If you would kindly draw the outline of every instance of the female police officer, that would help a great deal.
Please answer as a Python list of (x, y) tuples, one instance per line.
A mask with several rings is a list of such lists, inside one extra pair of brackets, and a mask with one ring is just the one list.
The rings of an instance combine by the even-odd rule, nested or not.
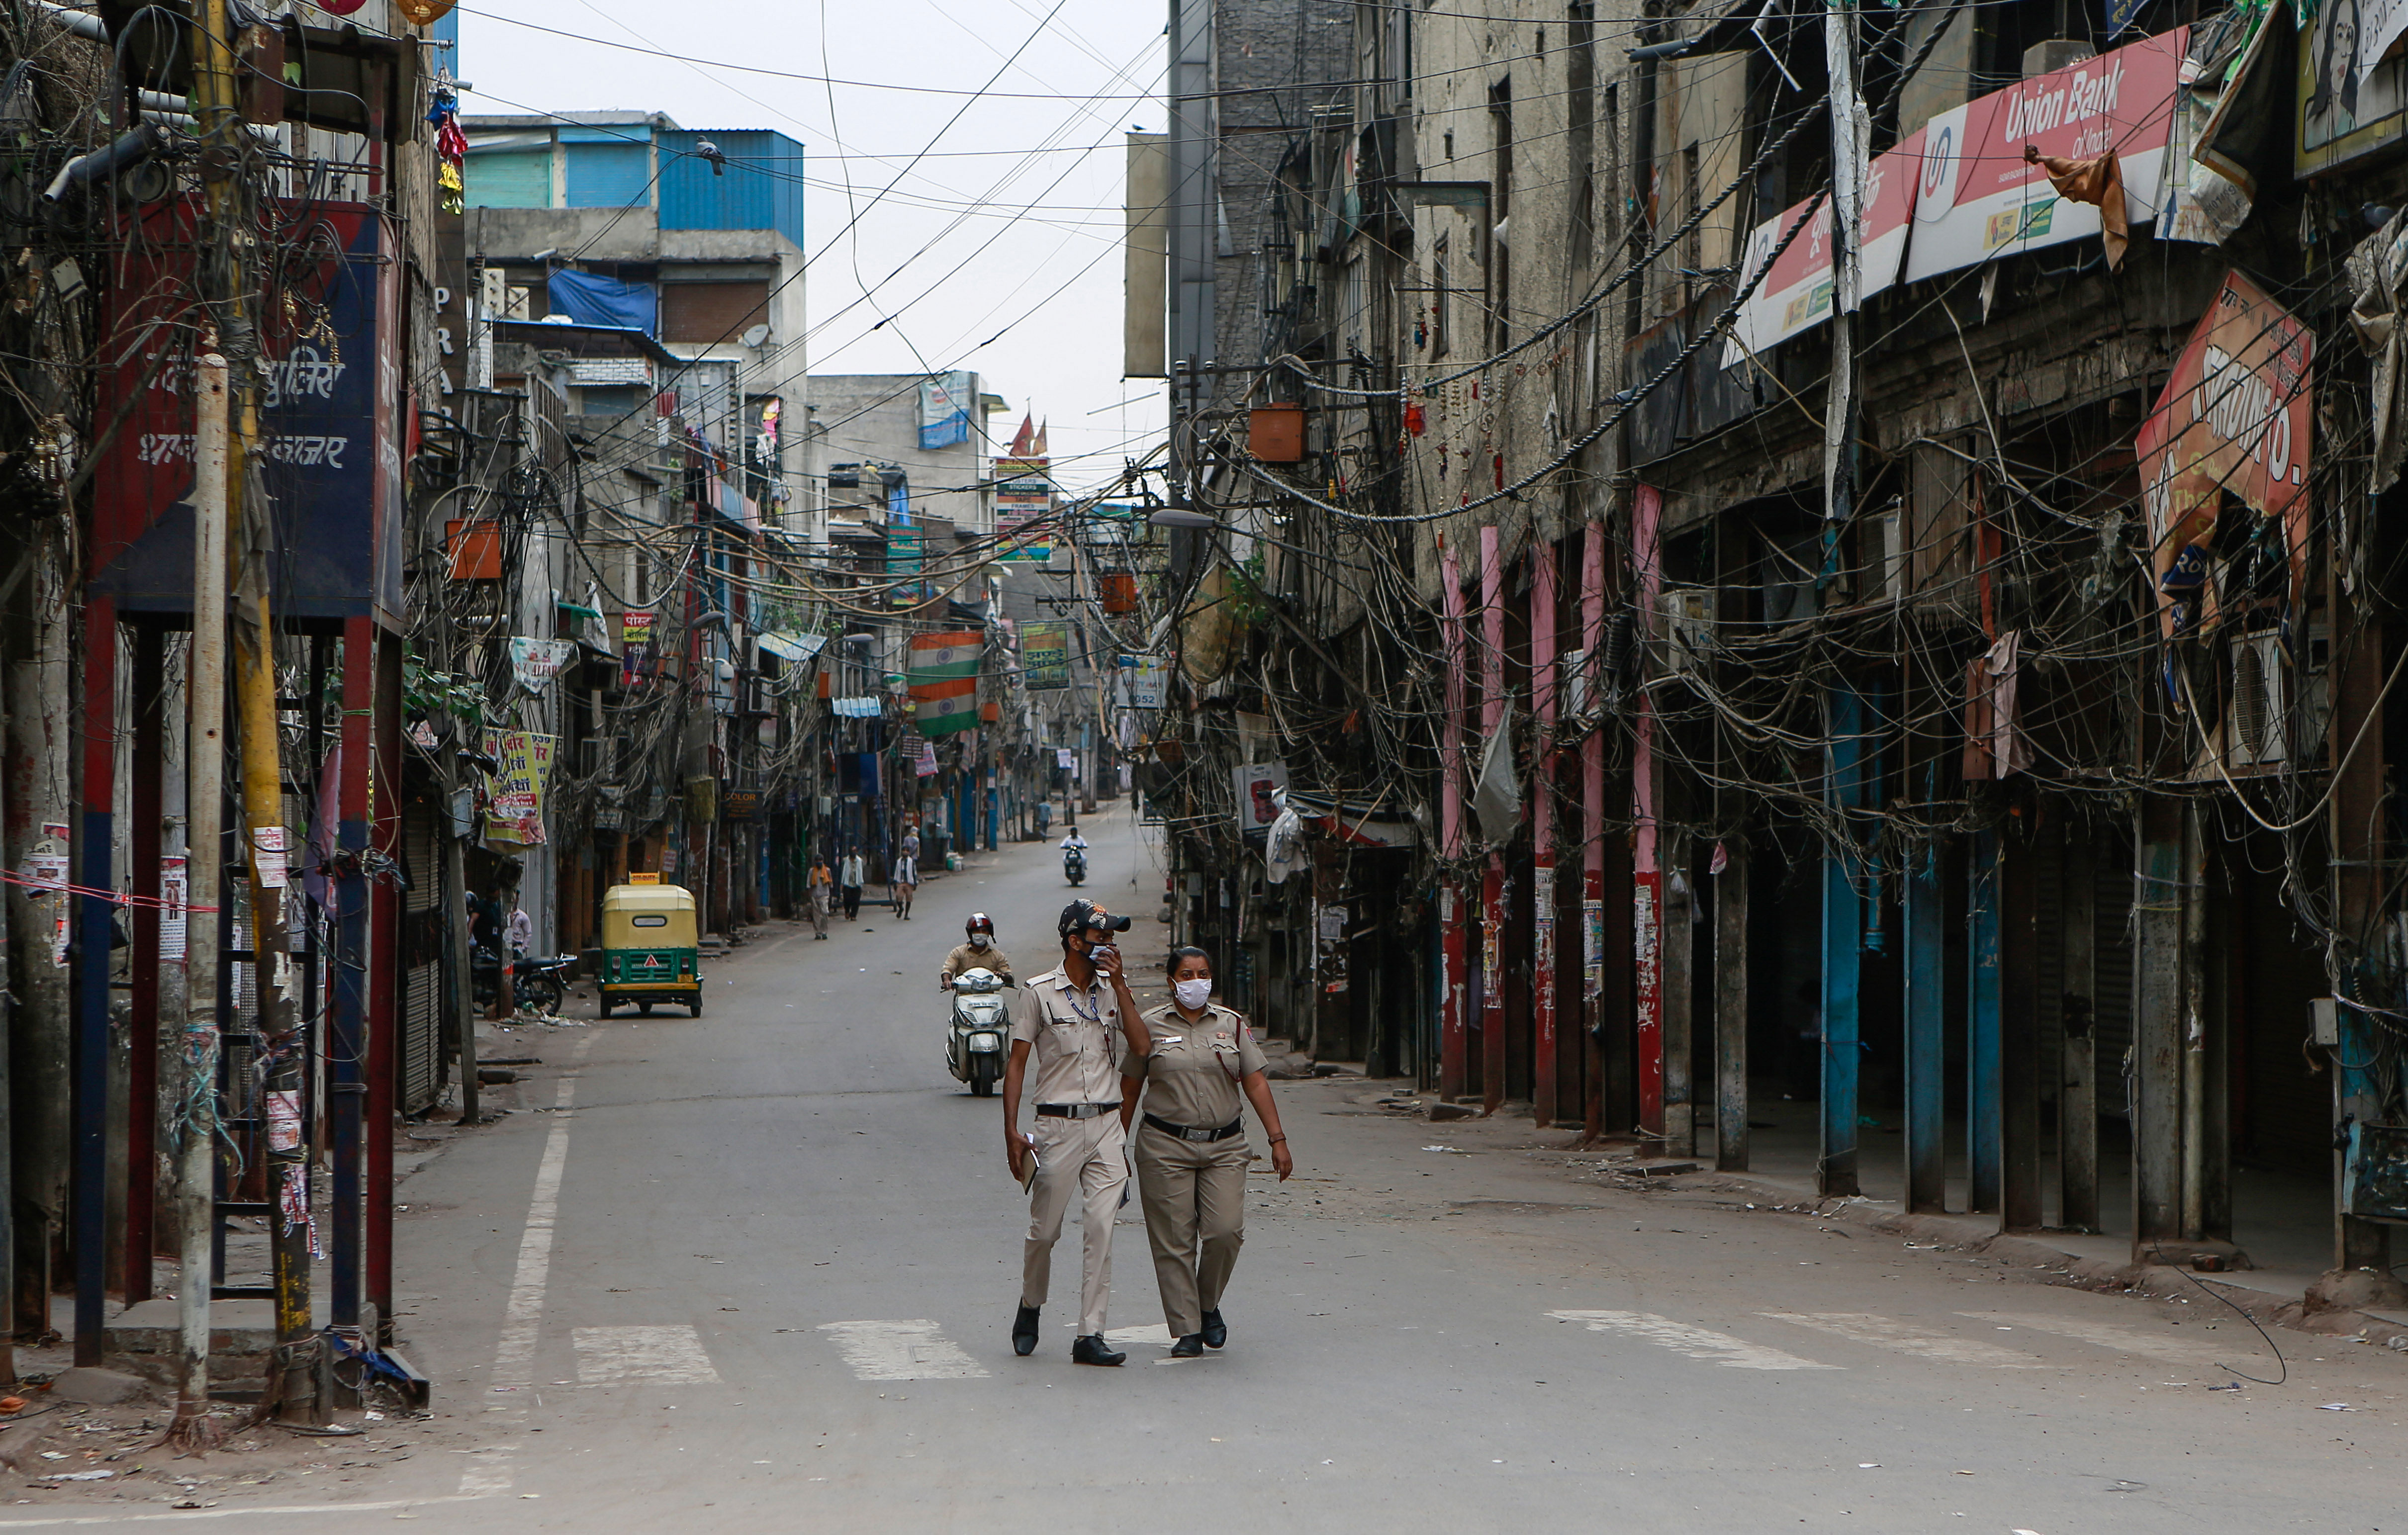
[(1185, 946), (1169, 955), (1174, 1000), (1142, 1013), (1149, 1043), (1124, 1055), (1122, 1098), (1124, 1118), (1142, 1112), (1133, 1153), (1147, 1228), (1174, 1356), (1191, 1358), (1226, 1343), (1226, 1330), (1218, 1308), (1242, 1241), (1243, 1198), (1249, 1160), (1240, 1094), (1253, 1103), (1268, 1137), (1274, 1169), (1282, 1182), (1294, 1170), (1289, 1148), (1267, 1083), (1266, 1060), (1241, 1014), (1211, 1003), (1211, 963), (1203, 950)]

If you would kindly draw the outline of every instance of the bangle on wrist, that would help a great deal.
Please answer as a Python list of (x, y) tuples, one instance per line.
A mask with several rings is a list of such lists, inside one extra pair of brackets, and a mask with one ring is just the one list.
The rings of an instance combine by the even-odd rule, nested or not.
[(1287, 1138), (1283, 1135), (1269, 1137), (1269, 1143), (1276, 1144), (1285, 1143)]

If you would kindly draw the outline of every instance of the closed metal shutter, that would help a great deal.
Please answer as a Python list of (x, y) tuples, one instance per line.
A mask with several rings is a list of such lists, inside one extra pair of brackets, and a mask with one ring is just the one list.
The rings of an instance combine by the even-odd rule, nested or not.
[(707, 282), (664, 282), (661, 294), (661, 340), (708, 345), (732, 341), (752, 326), (768, 321), (769, 284), (767, 280)]
[(431, 963), (409, 968), (405, 979), (401, 1097), (405, 1114), (416, 1114), (435, 1106), (439, 1090), (439, 1045), (441, 1035), (440, 965)]
[(402, 808), (401, 854), (408, 884), (404, 897), (401, 928), (403, 1006), (401, 1010), (397, 1091), (404, 1114), (415, 1114), (434, 1107), (440, 1090), (443, 1033), (441, 919), (443, 899), (438, 807), (426, 801), (411, 801)]
[(2128, 1119), (2129, 1101), (2126, 1083), (2126, 1058), (2133, 1040), (2132, 996), (2135, 933), (2132, 927), (2134, 851), (2128, 838), (2100, 838), (2095, 860), (2096, 991), (2094, 1005), (2098, 1108), (2102, 1118)]

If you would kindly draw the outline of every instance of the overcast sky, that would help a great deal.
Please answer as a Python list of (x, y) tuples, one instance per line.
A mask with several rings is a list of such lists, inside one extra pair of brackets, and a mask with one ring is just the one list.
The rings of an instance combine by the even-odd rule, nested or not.
[[(867, 0), (829, 7), (763, 0), (509, 0), (510, 16), (574, 37), (512, 25), (492, 2), (460, 7), (466, 113), (632, 109), (666, 112), (684, 128), (775, 128), (802, 141), (808, 157), (809, 349), (814, 373), (903, 373), (971, 367), (1012, 407), (995, 425), (1006, 438), (1025, 409), (1047, 420), (1059, 480), (1073, 488), (1106, 479), (1159, 436), (1165, 413), (1159, 381), (1121, 382), (1123, 134), (1134, 125), (1160, 132), (1165, 7), (1156, 0)], [(729, 65), (867, 83), (845, 85), (716, 66)], [(648, 48), (708, 62), (685, 63), (636, 50)]]

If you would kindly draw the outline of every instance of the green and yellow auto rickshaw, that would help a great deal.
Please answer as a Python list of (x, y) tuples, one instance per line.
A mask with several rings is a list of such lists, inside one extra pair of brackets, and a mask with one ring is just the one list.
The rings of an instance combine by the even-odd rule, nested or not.
[(633, 1002), (642, 1015), (650, 1015), (656, 1002), (682, 1002), (695, 1018), (702, 1015), (696, 910), (694, 896), (682, 886), (654, 882), (637, 882), (611, 886), (604, 896), (602, 927), (603, 953), (598, 1011), (606, 1018), (622, 1003)]

